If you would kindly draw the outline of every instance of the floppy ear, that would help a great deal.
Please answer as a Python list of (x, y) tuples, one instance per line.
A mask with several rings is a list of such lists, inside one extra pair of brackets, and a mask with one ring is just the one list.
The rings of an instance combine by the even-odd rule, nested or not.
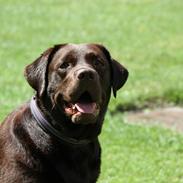
[(117, 90), (119, 90), (125, 83), (128, 77), (128, 71), (125, 67), (115, 60), (111, 58), (111, 56), (109, 52), (104, 46), (99, 44), (94, 44), (102, 50), (106, 57), (109, 62), (111, 69), (111, 86), (113, 90), (113, 94), (115, 98), (116, 96)]
[(112, 75), (112, 84), (113, 94), (115, 98), (116, 96), (117, 90), (118, 90), (124, 85), (127, 80), (128, 76), (128, 71), (125, 67), (115, 60), (113, 59), (111, 59)]
[(62, 45), (56, 45), (52, 48), (50, 48), (46, 50), (46, 51), (42, 53), (40, 57), (36, 59), (33, 63), (25, 67), (24, 75), (30, 86), (35, 90), (36, 90), (37, 94), (39, 97), (43, 95), (47, 82), (46, 73), (47, 75), (47, 70), (49, 63), (52, 59), (55, 53), (60, 49)]

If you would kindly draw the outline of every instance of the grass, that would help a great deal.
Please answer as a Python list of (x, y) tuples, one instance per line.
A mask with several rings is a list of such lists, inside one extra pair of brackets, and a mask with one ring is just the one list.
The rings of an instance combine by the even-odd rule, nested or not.
[(99, 183), (166, 183), (179, 183), (183, 182), (183, 135), (177, 134), (171, 131), (154, 127), (134, 126), (124, 123), (122, 118), (120, 114), (115, 117), (108, 115), (106, 118), (106, 122), (104, 126), (103, 132), (101, 136), (101, 140), (103, 148), (103, 155), (102, 172)]
[[(56, 43), (73, 42), (79, 43), (82, 42), (98, 42), (104, 44), (110, 50), (113, 57), (120, 61), (129, 69), (130, 75), (127, 85), (118, 94), (118, 100), (112, 100), (110, 108), (113, 110), (122, 103), (127, 107), (133, 105), (137, 107), (143, 106), (147, 101), (160, 102), (172, 102), (178, 104), (182, 104), (183, 98), (182, 92), (183, 88), (182, 62), (183, 54), (182, 50), (183, 46), (183, 36), (182, 32), (183, 22), (183, 5), (182, 0), (177, 0), (173, 1), (169, 0), (124, 0), (106, 1), (102, 0), (88, 1), (75, 0), (67, 1), (65, 0), (52, 2), (47, 0), (38, 2), (34, 0), (27, 1), (17, 0), (16, 1), (10, 0), (5, 1), (1, 0), (0, 20), (1, 24), (0, 35), (1, 39), (0, 60), (1, 65), (0, 72), (2, 76), (0, 82), (2, 86), (11, 87), (12, 82), (17, 86), (17, 90), (21, 90), (21, 95), (18, 95), (21, 100), (27, 97), (28, 88), (21, 74), (25, 65), (31, 62), (39, 56), (42, 51)], [(17, 91), (10, 88), (0, 88), (0, 94), (4, 93), (6, 99), (10, 101), (17, 95)], [(1, 101), (1, 105), (6, 105), (7, 101)]]
[[(0, 20), (1, 24), (0, 35), (1, 42), (0, 49), (0, 121), (15, 107), (31, 97), (32, 91), (26, 82), (23, 76), (23, 70), (26, 65), (36, 59), (42, 51), (56, 43), (73, 42), (77, 43), (84, 42), (98, 42), (104, 44), (110, 51), (113, 57), (121, 62), (128, 68), (130, 75), (128, 82), (122, 90), (118, 92), (117, 101), (113, 97), (110, 104), (110, 112), (121, 108), (142, 107), (149, 103), (155, 103), (160, 106), (163, 103), (183, 104), (183, 77), (182, 73), (183, 63), (183, 36), (182, 32), (183, 22), (183, 4), (182, 0), (109, 0), (95, 0), (91, 1), (73, 0), (68, 1), (64, 0), (53, 0), (55, 1), (43, 0), (38, 1), (32, 0), (27, 1), (19, 0), (0, 0)], [(112, 116), (108, 113), (101, 139), (103, 147), (103, 155), (102, 174), (99, 183), (143, 182), (178, 183), (183, 182), (183, 171), (182, 164), (183, 148), (183, 136), (173, 132), (156, 127), (133, 126), (123, 123), (122, 115), (118, 114)]]

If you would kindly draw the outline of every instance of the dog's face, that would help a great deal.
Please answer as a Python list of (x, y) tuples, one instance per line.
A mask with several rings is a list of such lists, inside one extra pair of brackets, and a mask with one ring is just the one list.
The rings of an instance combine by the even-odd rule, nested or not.
[(110, 96), (111, 87), (115, 96), (116, 96), (116, 91), (123, 86), (127, 79), (128, 75), (128, 71), (121, 65), (110, 57), (109, 53), (103, 46), (95, 44), (65, 44), (63, 45), (58, 45), (45, 51), (37, 60), (30, 65), (26, 67), (25, 75), (29, 83), (37, 92), (38, 98), (46, 97), (50, 99), (53, 108), (55, 107), (59, 110), (61, 114), (66, 116), (73, 124), (87, 124), (96, 123), (98, 118), (102, 116), (105, 113)]

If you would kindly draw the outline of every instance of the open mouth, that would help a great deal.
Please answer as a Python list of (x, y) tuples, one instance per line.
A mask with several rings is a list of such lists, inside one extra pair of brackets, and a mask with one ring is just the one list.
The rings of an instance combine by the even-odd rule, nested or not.
[(85, 92), (83, 93), (82, 93), (80, 97), (75, 101), (77, 102), (68, 102), (70, 103), (66, 102), (65, 103), (65, 108), (64, 108), (66, 113), (70, 115), (76, 115), (74, 114), (81, 115), (85, 115), (83, 114), (88, 115), (86, 114), (91, 115), (97, 116), (99, 112), (99, 104), (96, 102), (92, 100), (92, 97), (89, 92)]

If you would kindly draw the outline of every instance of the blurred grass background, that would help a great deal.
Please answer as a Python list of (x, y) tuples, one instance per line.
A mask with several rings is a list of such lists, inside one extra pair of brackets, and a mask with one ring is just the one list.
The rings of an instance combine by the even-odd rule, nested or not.
[[(159, 105), (166, 104), (183, 105), (183, 50), (183, 0), (177, 0), (100, 0), (86, 1), (78, 0), (42, 0), (38, 1), (34, 0), (25, 1), (21, 0), (0, 0), (0, 73), (0, 117), (1, 121), (14, 108), (30, 98), (33, 92), (26, 82), (23, 76), (23, 71), (25, 66), (34, 60), (47, 48), (55, 44), (70, 42), (76, 43), (89, 42), (96, 42), (105, 45), (110, 51), (112, 56), (128, 68), (130, 75), (129, 80), (122, 90), (118, 92), (118, 96), (116, 100), (113, 97), (110, 104), (110, 111), (114, 111), (117, 109), (141, 108), (152, 104)], [(101, 138), (103, 145), (103, 155), (102, 174), (99, 182), (105, 183), (138, 182), (183, 182), (183, 151), (182, 147), (183, 136), (157, 127), (131, 126), (123, 123), (123, 119), (120, 113), (112, 116), (108, 113), (106, 118), (106, 122)]]

